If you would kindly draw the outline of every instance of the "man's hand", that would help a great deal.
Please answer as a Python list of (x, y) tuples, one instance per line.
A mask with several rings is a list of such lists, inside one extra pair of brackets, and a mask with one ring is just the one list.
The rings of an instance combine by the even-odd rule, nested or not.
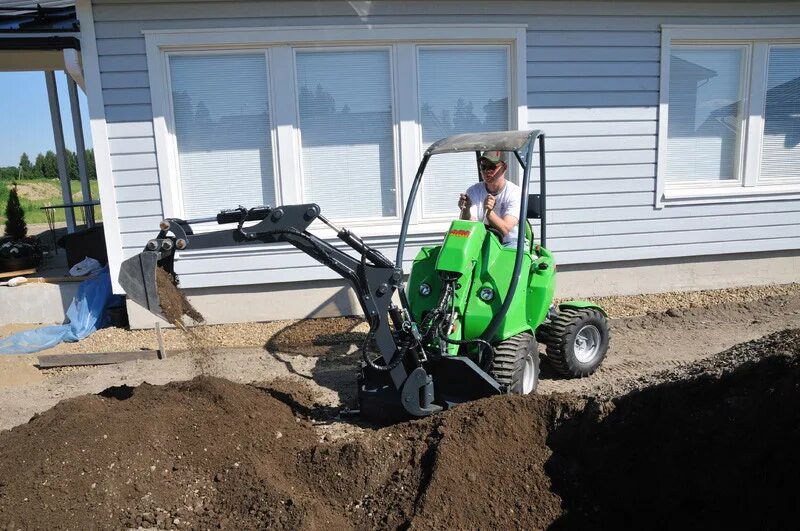
[(472, 205), (472, 203), (470, 199), (467, 194), (462, 193), (459, 197), (458, 205), (460, 210), (464, 211), (465, 210), (469, 210), (469, 209)]
[(459, 219), (466, 220), (472, 220), (470, 210), (472, 206), (472, 202), (467, 194), (462, 193), (459, 197), (458, 205), (460, 210), (460, 214)]
[(487, 195), (487, 196), (484, 203), (484, 208), (487, 214), (487, 216), (489, 212), (493, 211), (495, 204), (495, 197), (492, 195)]

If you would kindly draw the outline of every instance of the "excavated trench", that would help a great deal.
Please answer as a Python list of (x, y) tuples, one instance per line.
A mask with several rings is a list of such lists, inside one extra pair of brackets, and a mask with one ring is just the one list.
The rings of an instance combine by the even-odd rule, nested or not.
[(517, 397), (502, 396), (463, 405), (435, 417), (373, 430), (334, 443), (324, 440), (313, 419), (313, 394), (295, 382), (278, 381), (263, 389), (205, 376), (164, 386), (114, 387), (99, 394), (67, 400), (22, 426), (0, 434), (0, 529), (35, 528), (275, 528), (279, 529), (414, 528), (622, 528), (729, 527), (790, 528), (800, 515), (800, 492), (794, 485), (800, 469), (795, 451), (800, 439), (800, 330), (789, 330), (738, 346), (675, 375), (663, 374), (662, 382), (609, 401), (565, 395)]

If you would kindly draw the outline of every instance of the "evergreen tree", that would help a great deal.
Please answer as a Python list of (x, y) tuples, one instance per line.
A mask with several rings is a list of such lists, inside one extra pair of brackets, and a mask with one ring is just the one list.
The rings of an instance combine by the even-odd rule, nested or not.
[(94, 153), (93, 149), (85, 149), (85, 155), (87, 170), (87, 176), (89, 180), (95, 180), (97, 179), (95, 162), (94, 157)]
[(56, 155), (52, 150), (48, 150), (44, 157), (43, 172), (43, 176), (48, 179), (59, 179), (58, 167)]
[(67, 159), (67, 166), (68, 178), (71, 180), (79, 180), (80, 176), (78, 166), (77, 158), (77, 154), (69, 150), (66, 151)]
[(25, 214), (20, 204), (15, 182), (15, 184), (9, 194), (6, 206), (5, 214), (6, 218), (5, 227), (5, 235), (11, 236), (15, 239), (23, 239), (27, 234), (27, 228), (25, 220)]
[(27, 153), (23, 152), (20, 158), (19, 164), (19, 168), (20, 168), (24, 176), (30, 177), (31, 172), (32, 168), (30, 160)]
[(43, 154), (39, 153), (36, 157), (35, 162), (33, 167), (33, 171), (36, 178), (44, 178), (45, 173), (44, 169), (45, 165), (45, 158)]

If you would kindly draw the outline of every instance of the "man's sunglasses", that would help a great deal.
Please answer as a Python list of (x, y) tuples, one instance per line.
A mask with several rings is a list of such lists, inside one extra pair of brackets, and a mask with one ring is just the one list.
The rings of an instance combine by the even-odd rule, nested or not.
[(487, 161), (484, 161), (480, 162), (480, 170), (483, 171), (494, 171), (497, 167), (498, 165)]

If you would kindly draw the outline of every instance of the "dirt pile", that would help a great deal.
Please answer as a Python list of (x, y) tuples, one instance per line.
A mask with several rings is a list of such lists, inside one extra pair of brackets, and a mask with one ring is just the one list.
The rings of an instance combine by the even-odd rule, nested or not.
[[(310, 425), (298, 421), (289, 407), (259, 390), (217, 379), (200, 377), (190, 381), (163, 386), (117, 387), (96, 395), (67, 400), (24, 426), (3, 434), (0, 453), (0, 521), (8, 527), (9, 523), (25, 528), (112, 528), (141, 525), (178, 526), (182, 518), (203, 526), (231, 514), (249, 514), (250, 507), (238, 506), (246, 501), (248, 479), (253, 470), (275, 469), (274, 481), (261, 487), (274, 501), (291, 498), (292, 482), (283, 482), (284, 461), (317, 440)], [(275, 508), (263, 518), (265, 524), (274, 523), (287, 516)]]
[(112, 388), (101, 395), (67, 400), (27, 424), (0, 435), (0, 528), (86, 528), (151, 527), (319, 529), (372, 528), (568, 528), (718, 526), (786, 528), (800, 516), (800, 495), (794, 485), (800, 466), (794, 455), (800, 436), (800, 332), (793, 329), (745, 344), (719, 356), (719, 363), (682, 373), (684, 378), (641, 389), (613, 401), (586, 400), (564, 395), (519, 397), (502, 396), (463, 405), (441, 415), (370, 431), (355, 439), (326, 443), (306, 416), (313, 406), (311, 395), (291, 381), (263, 390), (209, 377), (158, 387)]

